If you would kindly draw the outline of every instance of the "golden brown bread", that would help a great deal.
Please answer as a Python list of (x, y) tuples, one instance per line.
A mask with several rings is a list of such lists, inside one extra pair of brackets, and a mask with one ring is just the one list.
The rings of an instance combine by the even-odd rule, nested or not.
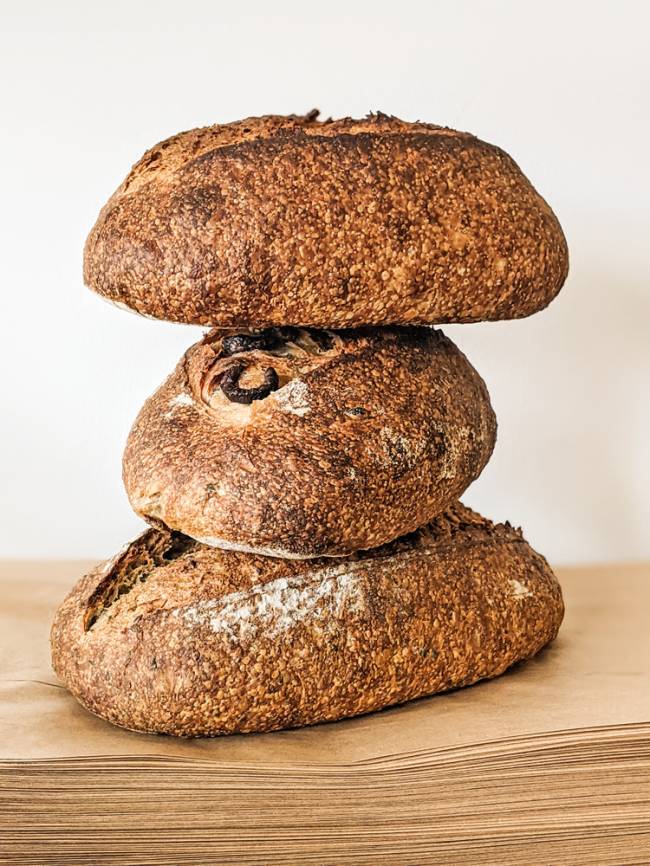
[(393, 544), (335, 562), (324, 560), (301, 563), (218, 550), (165, 530), (148, 530), (115, 558), (80, 580), (58, 611), (52, 630), (53, 667), (66, 686), (89, 710), (118, 725), (137, 730), (192, 736), (268, 730), (304, 725), (356, 715), (498, 675), (515, 662), (532, 656), (556, 635), (564, 613), (560, 588), (546, 561), (509, 525), (495, 525), (458, 503), (429, 526)]
[(312, 113), (306, 117), (267, 116), (181, 133), (155, 146), (139, 161), (103, 209), (86, 243), (84, 266), (85, 283), (105, 297), (152, 317), (223, 327), (261, 328), (277, 324), (340, 327), (402, 323), (427, 324), (525, 317), (545, 307), (560, 290), (569, 268), (566, 241), (553, 213), (507, 153), (468, 134), (423, 123), (409, 123), (383, 115), (318, 123)]
[[(495, 444), (496, 422), (485, 384), (466, 358), (442, 332), (426, 328), (400, 327), (332, 332), (273, 330), (252, 339), (272, 339), (268, 348), (224, 354), (232, 344), (216, 331), (189, 349), (170, 377), (143, 407), (130, 434), (123, 461), (125, 487), (134, 510), (155, 525), (162, 524), (214, 546), (290, 558), (342, 555), (383, 544), (424, 524), (455, 501), (484, 468)], [(237, 394), (260, 385), (270, 369), (277, 373), (279, 389), (247, 405), (229, 400), (221, 388), (234, 368)]]

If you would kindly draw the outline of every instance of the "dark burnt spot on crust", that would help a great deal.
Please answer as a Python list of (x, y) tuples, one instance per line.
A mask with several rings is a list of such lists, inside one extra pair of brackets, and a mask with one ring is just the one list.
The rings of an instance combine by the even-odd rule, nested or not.
[(242, 353), (257, 351), (273, 352), (281, 350), (287, 343), (293, 343), (306, 350), (306, 336), (314, 345), (308, 347), (311, 351), (315, 346), (318, 351), (324, 352), (331, 350), (333, 346), (333, 338), (330, 332), (312, 328), (301, 328), (290, 326), (281, 326), (258, 331), (244, 332), (223, 337), (221, 347), (222, 355), (229, 356)]
[(262, 349), (270, 349), (276, 344), (277, 339), (271, 330), (255, 333), (249, 333), (233, 335), (224, 338), (222, 342), (222, 353), (227, 356)]
[(448, 444), (447, 437), (441, 429), (433, 433), (430, 440), (432, 449), (438, 459), (442, 459), (447, 454), (448, 448)]
[(230, 401), (245, 404), (249, 404), (256, 400), (262, 400), (279, 387), (279, 378), (274, 368), (268, 367), (264, 372), (264, 379), (261, 385), (251, 388), (242, 388), (239, 384), (239, 380), (245, 369), (245, 364), (238, 362), (229, 367), (222, 375), (219, 381), (219, 385), (222, 391)]

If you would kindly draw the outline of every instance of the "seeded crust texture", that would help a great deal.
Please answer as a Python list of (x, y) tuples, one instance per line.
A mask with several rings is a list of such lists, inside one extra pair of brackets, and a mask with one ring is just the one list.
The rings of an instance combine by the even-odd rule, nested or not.
[(58, 611), (52, 630), (53, 667), (66, 686), (89, 710), (118, 725), (135, 730), (190, 736), (273, 730), (352, 716), (499, 675), (515, 662), (531, 657), (556, 636), (563, 614), (562, 592), (546, 561), (510, 525), (495, 525), (457, 503), (434, 523), (391, 545), (333, 563), (330, 559), (301, 563), (217, 550), (168, 531), (149, 530), (116, 557), (80, 580)]
[(568, 271), (567, 241), (554, 214), (507, 153), (468, 134), (428, 124), (406, 122), (384, 115), (320, 122), (311, 114), (305, 117), (266, 116), (184, 132), (158, 144), (144, 155), (102, 210), (85, 246), (84, 270), (85, 283), (108, 299), (155, 318), (223, 327), (265, 327), (273, 325), (332, 327), (481, 321), (524, 317), (544, 308), (560, 290)]
[[(492, 452), (496, 436), (496, 421), (483, 380), (456, 346), (440, 332), (429, 328), (399, 327), (326, 332), (327, 346), (314, 348), (308, 333), (285, 344), (276, 354), (256, 351), (223, 358), (221, 332), (213, 332), (189, 349), (167, 381), (144, 405), (129, 436), (123, 459), (123, 477), (132, 508), (146, 519), (215, 546), (289, 558), (337, 556), (380, 545), (423, 525), (452, 504), (481, 472)], [(278, 370), (281, 388), (246, 407), (228, 401), (219, 388), (219, 376), (235, 362), (249, 365), (241, 381), (259, 382), (268, 366)]]

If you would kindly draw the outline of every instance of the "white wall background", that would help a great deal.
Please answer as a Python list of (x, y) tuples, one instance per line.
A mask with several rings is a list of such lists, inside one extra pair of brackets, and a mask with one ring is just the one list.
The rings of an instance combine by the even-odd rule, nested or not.
[(649, 168), (650, 113), (649, 6), (643, 2), (478, 2), (251, 2), (60, 2), (1, 2), (0, 69), (3, 131), (0, 139), (2, 271), (0, 342), (3, 399), (0, 429), (0, 557), (72, 557), (108, 555), (139, 528), (121, 487), (120, 462), (125, 436), (141, 404), (200, 333), (197, 329), (145, 320), (111, 308), (82, 287), (81, 247), (101, 205), (147, 146), (179, 130), (269, 112), (304, 112), (317, 105), (326, 115), (364, 115), (369, 109), (465, 128), (508, 149), (555, 209), (567, 233), (572, 256), (571, 275), (561, 295), (547, 311), (525, 321), (447, 328), (487, 380), (501, 426), (493, 461), (464, 499), (490, 516), (522, 524), (529, 539), (555, 562), (627, 560), (650, 556), (650, 392), (650, 265)]

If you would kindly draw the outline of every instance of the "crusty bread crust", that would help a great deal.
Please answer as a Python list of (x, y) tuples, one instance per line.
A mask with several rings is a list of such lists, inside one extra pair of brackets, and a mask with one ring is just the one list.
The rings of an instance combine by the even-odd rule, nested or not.
[(556, 635), (563, 616), (562, 592), (546, 561), (529, 547), (518, 530), (492, 523), (458, 504), (429, 526), (391, 545), (335, 562), (324, 560), (302, 563), (218, 550), (165, 530), (150, 529), (115, 558), (81, 579), (58, 611), (52, 630), (53, 668), (73, 694), (93, 712), (118, 725), (136, 730), (187, 736), (209, 736), (234, 732), (266, 731), (352, 716), (498, 675), (515, 662), (533, 656)]
[[(144, 405), (129, 436), (122, 465), (125, 485), (133, 510), (156, 525), (161, 524), (215, 546), (291, 558), (343, 555), (383, 544), (426, 523), (456, 500), (480, 473), (492, 453), (496, 435), (496, 421), (483, 380), (455, 345), (440, 332), (427, 328), (400, 327), (329, 332), (330, 346), (311, 355), (290, 341), (276, 354), (255, 351), (222, 358), (222, 338), (217, 331), (189, 349), (167, 381)], [(229, 401), (218, 387), (219, 375), (241, 360), (249, 365), (246, 375), (260, 374), (271, 366), (279, 371), (281, 388), (246, 407)], [(287, 346), (297, 351), (288, 357)]]
[(568, 255), (564, 235), (554, 214), (506, 152), (465, 133), (421, 123), (413, 124), (382, 115), (318, 123), (310, 114), (306, 118), (270, 116), (184, 132), (153, 147), (137, 164), (100, 213), (85, 247), (84, 274), (87, 285), (111, 300), (155, 318), (225, 327), (265, 327), (273, 325), (306, 325), (326, 327), (480, 321), (524, 317), (545, 307), (558, 292), (567, 275)]

